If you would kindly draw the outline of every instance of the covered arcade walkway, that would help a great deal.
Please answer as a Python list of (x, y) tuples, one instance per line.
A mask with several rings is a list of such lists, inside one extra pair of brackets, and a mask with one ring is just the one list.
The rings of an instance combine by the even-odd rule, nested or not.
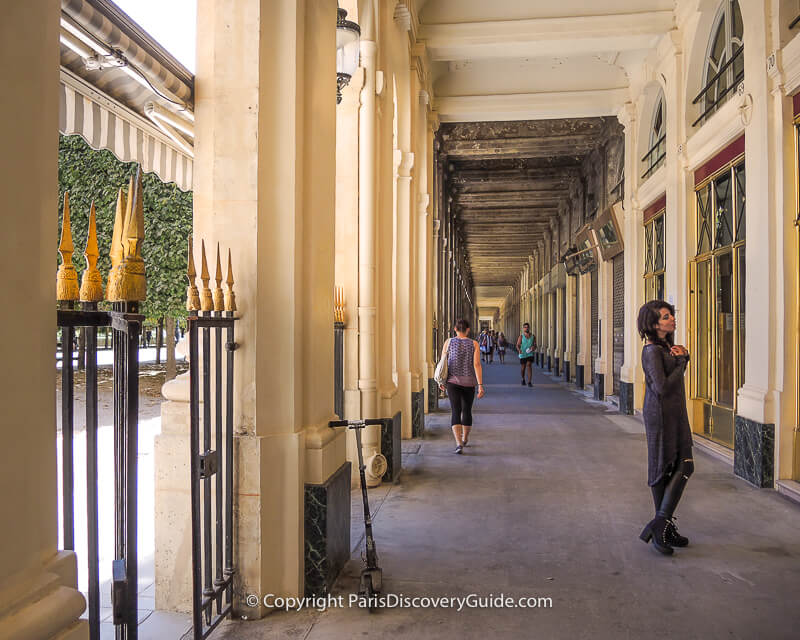
[[(725, 464), (696, 449), (696, 470), (679, 509), (679, 523), (692, 545), (666, 559), (636, 538), (652, 507), (645, 483), (645, 448), (642, 424), (555, 381), (535, 367), (534, 389), (519, 387), (516, 363), (484, 366), (487, 396), (476, 404), (474, 439), (462, 456), (454, 456), (447, 409), (427, 416), (425, 439), (404, 442), (404, 472), (398, 485), (376, 489), (376, 540), (385, 578), (385, 592), (410, 596), (465, 596), (469, 594), (551, 597), (553, 609), (511, 610), (391, 609), (372, 616), (360, 608), (277, 613), (257, 623), (230, 622), (219, 638), (242, 640), (285, 637), (316, 639), (368, 637), (461, 638), (511, 637), (564, 638), (790, 638), (800, 623), (800, 611), (786, 606), (785, 595), (800, 587), (799, 510), (777, 492), (757, 490), (733, 476)], [(354, 508), (351, 559), (334, 587), (333, 595), (356, 592), (363, 539)]]

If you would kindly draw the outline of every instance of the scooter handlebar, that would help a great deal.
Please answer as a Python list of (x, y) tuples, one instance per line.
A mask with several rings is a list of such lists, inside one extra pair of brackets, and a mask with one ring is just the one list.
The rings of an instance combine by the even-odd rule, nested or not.
[(384, 419), (367, 419), (365, 420), (355, 420), (351, 421), (345, 420), (329, 421), (329, 427), (333, 428), (340, 427), (351, 427), (363, 424), (367, 426), (372, 425), (380, 425), (384, 424)]

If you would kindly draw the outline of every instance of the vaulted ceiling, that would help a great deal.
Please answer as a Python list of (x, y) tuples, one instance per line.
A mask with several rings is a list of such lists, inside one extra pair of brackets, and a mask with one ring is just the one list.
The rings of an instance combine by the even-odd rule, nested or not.
[(580, 178), (583, 157), (603, 142), (610, 124), (606, 118), (584, 118), (482, 123), (444, 123), (441, 129), (441, 151), (446, 155), (448, 183), (457, 228), (466, 249), (476, 296), (481, 306), (496, 306), (504, 297), (538, 242), (569, 196), (572, 183)]
[(499, 305), (565, 197), (585, 155), (601, 143), (607, 123), (630, 98), (630, 79), (662, 36), (674, 28), (674, 0), (490, 0), (417, 0), (420, 22), (420, 35), (433, 62), (434, 105), (442, 122), (443, 151), (450, 170), (457, 224), (465, 242), (479, 307)]

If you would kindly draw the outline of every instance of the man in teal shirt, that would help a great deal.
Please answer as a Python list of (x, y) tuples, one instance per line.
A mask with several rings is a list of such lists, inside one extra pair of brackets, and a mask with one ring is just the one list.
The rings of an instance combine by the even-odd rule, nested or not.
[(531, 333), (529, 323), (523, 323), (523, 332), (518, 338), (516, 345), (520, 359), (522, 380), (521, 384), (525, 387), (526, 381), (526, 369), (527, 371), (527, 386), (532, 387), (532, 365), (534, 358), (534, 352), (536, 348), (536, 341), (535, 336)]

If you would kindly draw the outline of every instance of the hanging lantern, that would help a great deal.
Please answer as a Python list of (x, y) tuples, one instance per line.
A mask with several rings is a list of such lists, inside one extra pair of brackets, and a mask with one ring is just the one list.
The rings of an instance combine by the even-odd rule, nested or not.
[(337, 12), (336, 38), (337, 56), (337, 105), (342, 101), (341, 89), (348, 85), (359, 64), (359, 50), (360, 28), (358, 24), (346, 19), (347, 11), (338, 7)]

